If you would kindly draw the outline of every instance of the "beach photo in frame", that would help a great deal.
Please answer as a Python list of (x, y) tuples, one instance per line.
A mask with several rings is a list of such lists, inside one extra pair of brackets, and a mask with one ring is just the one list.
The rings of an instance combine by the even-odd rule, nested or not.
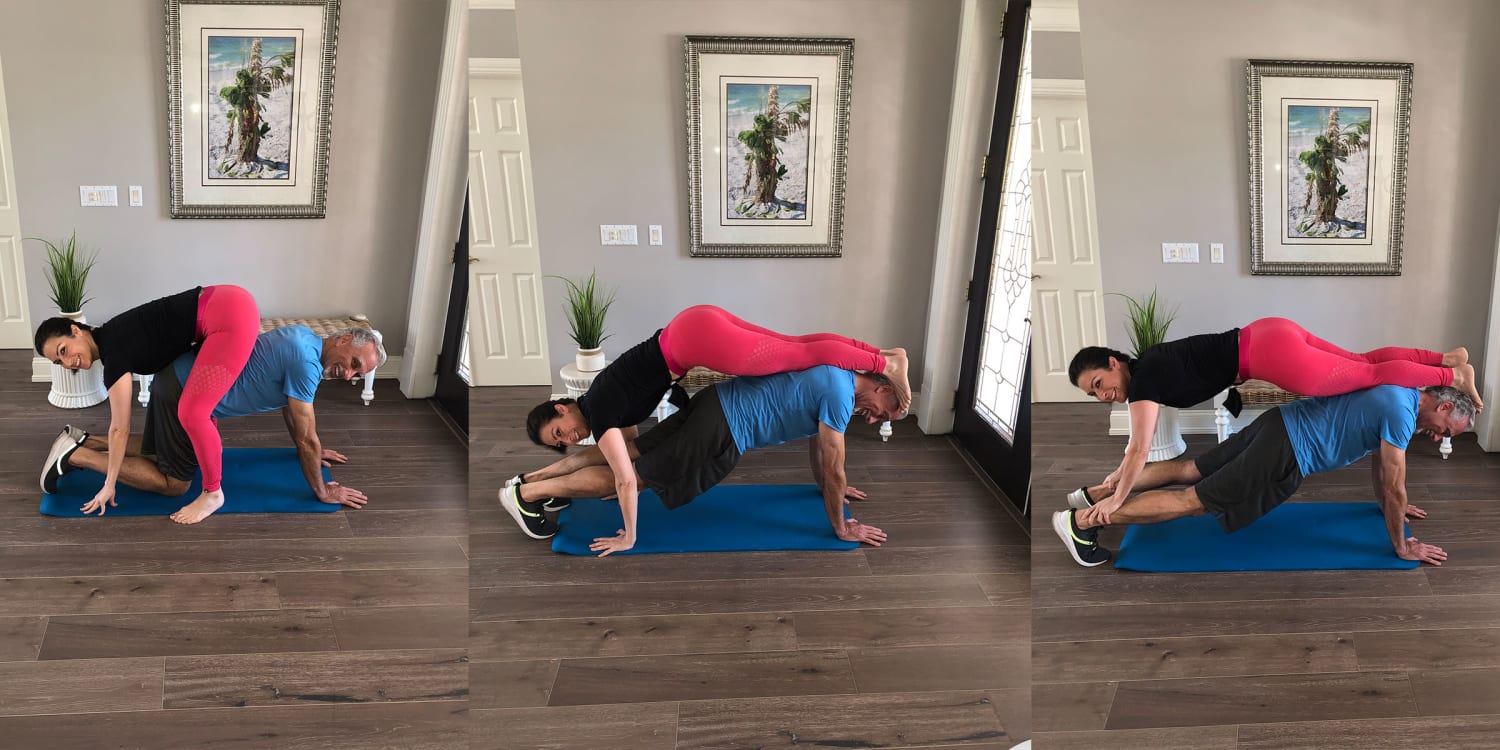
[(1252, 275), (1400, 275), (1406, 170), (1413, 67), (1411, 63), (1249, 60), (1247, 66)]
[(853, 39), (687, 36), (684, 43), (689, 177), (689, 223), (690, 255), (705, 257), (840, 257), (853, 49)]
[(339, 0), (165, 0), (167, 50), (170, 211), (172, 218), (324, 218), (325, 210)]

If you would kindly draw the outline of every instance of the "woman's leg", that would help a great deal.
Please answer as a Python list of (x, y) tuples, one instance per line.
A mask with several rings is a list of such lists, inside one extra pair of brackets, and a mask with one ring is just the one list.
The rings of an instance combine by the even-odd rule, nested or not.
[(829, 365), (843, 369), (884, 372), (888, 362), (877, 347), (846, 337), (824, 333), (793, 337), (750, 324), (717, 307), (700, 305), (683, 310), (668, 325), (663, 334), (664, 351), (669, 361), (686, 369), (701, 366), (731, 375), (764, 375), (805, 369), (819, 365)]
[(1241, 350), (1241, 370), (1248, 377), (1266, 380), (1295, 393), (1310, 396), (1332, 396), (1384, 384), (1412, 387), (1447, 385), (1463, 388), (1473, 396), (1472, 369), (1467, 364), (1454, 368), (1441, 367), (1444, 354), (1423, 350), (1389, 347), (1362, 354), (1350, 352), (1312, 335), (1291, 321), (1278, 318), (1256, 320), (1242, 330), (1242, 336), (1249, 334), (1249, 345)]
[(178, 408), (179, 419), (191, 442), (202, 473), (204, 494), (171, 517), (180, 523), (196, 523), (222, 506), (222, 445), (218, 431), (212, 421), (212, 412), (237, 378), (248, 360), (259, 332), (260, 322), (257, 306), (249, 293), (236, 286), (205, 287), (200, 297), (198, 328), (200, 343), (195, 363), (183, 389)]

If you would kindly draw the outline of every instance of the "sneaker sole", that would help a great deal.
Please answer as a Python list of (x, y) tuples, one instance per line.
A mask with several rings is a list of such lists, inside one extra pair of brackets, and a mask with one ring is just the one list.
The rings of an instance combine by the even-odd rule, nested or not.
[(1069, 493), (1067, 499), (1069, 506), (1077, 510), (1087, 510), (1093, 504), (1089, 501), (1085, 490), (1079, 489)]
[[(47, 489), (47, 478), (53, 473), (54, 467), (77, 447), (68, 433), (64, 432), (55, 438), (51, 447), (40, 477), (39, 485), (44, 493), (50, 493), (56, 491)], [(65, 472), (58, 472), (59, 476)]]
[(1076, 563), (1084, 567), (1095, 567), (1108, 562), (1108, 558), (1098, 562), (1090, 563), (1083, 560), (1078, 553), (1072, 535), (1067, 511), (1058, 511), (1053, 514), (1052, 521), (1053, 530), (1064, 543), (1067, 550)]
[(518, 501), (514, 503), (507, 501), (505, 490), (501, 489), (498, 493), (499, 501), (502, 507), (510, 514), (524, 534), (531, 538), (541, 540), (548, 539), (556, 534), (543, 535), (539, 535), (531, 531), (527, 526), (519, 508)]

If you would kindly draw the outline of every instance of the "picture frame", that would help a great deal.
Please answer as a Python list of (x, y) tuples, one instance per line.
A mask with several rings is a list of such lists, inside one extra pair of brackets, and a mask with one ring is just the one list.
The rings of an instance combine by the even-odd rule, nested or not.
[(1251, 273), (1257, 275), (1401, 275), (1405, 187), (1413, 73), (1412, 63), (1275, 60), (1251, 59), (1246, 64), (1248, 106), (1251, 243)]
[(694, 257), (841, 257), (854, 39), (693, 36), (684, 39), (690, 255)]
[(171, 218), (321, 218), (325, 216), (339, 0), (165, 0), (170, 212)]

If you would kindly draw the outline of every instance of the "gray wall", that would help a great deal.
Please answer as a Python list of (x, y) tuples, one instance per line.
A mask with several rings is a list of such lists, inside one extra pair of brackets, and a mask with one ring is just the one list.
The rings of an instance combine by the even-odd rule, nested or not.
[[(921, 361), (958, 26), (958, 3), (946, 0), (829, 0), (817, 3), (777, 1), (757, 3), (753, 14), (738, 0), (519, 1), (517, 12), (544, 273), (579, 277), (596, 267), (601, 279), (622, 291), (611, 313), (607, 351), (613, 355), (647, 337), (683, 307), (712, 302), (756, 323), (787, 332), (837, 331), (885, 346), (906, 346), (915, 363)], [(709, 259), (688, 257), (682, 36), (688, 34), (835, 36), (855, 38), (844, 256), (838, 259)], [(558, 281), (547, 281), (549, 344), (555, 366), (568, 361), (576, 347), (567, 336)], [(642, 245), (600, 247), (598, 224), (638, 224)], [(664, 247), (645, 244), (648, 224), (664, 225)]]
[[(76, 227), (81, 242), (100, 250), (85, 312), (96, 323), (141, 302), (197, 284), (236, 283), (254, 293), (265, 316), (365, 312), (386, 335), (386, 348), (398, 354), (404, 346), (407, 307), (441, 47), (445, 8), (432, 0), (362, 0), (342, 5), (335, 82), (327, 218), (319, 220), (169, 220), (163, 4), (158, 0), (7, 0), (0, 11), (0, 41), (22, 226), (26, 235), (63, 239)], [(43, 251), (28, 241), (25, 255), (30, 311), (34, 323), (53, 314), (43, 275)], [(78, 185), (119, 185), (121, 207), (79, 208)], [(145, 207), (127, 207), (127, 185), (143, 185)]]
[(1033, 79), (1083, 79), (1083, 66), (1080, 35), (1078, 32), (1033, 32), (1031, 41), (1032, 67)]
[(519, 58), (519, 47), (516, 28), (515, 11), (507, 10), (482, 9), (469, 11), (469, 55), (474, 58)]
[[(1500, 204), (1500, 152), (1484, 145), (1500, 114), (1500, 55), (1491, 37), (1500, 24), (1500, 4), (1479, 0), (1431, 0), (1417, 14), (1405, 0), (1340, 0), (1319, 4), (1319, 16), (1337, 22), (1310, 23), (1302, 0), (1268, 0), (1252, 4), (1188, 0), (1080, 1), (1082, 48), (1090, 118), (1105, 291), (1143, 293), (1156, 286), (1165, 298), (1182, 306), (1173, 336), (1222, 330), (1265, 316), (1290, 317), (1324, 338), (1357, 351), (1384, 345), (1417, 345), (1442, 350), (1465, 344), (1480, 362), (1491, 286), (1497, 208)], [(1403, 275), (1396, 277), (1278, 277), (1249, 275), (1245, 59), (1267, 58), (1404, 61), (1415, 65), (1406, 201)], [(1162, 265), (1159, 244), (1165, 241), (1199, 242), (1202, 265)], [(1109, 302), (1108, 330), (1112, 344), (1125, 346), (1120, 301)], [(1208, 242), (1226, 242), (1226, 264), (1208, 264)]]

